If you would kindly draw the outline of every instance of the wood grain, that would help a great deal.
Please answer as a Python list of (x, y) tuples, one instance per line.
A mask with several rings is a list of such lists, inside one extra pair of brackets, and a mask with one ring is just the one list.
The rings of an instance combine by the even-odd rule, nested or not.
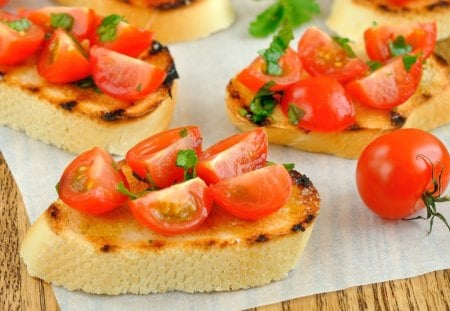
[(50, 285), (35, 278), (29, 276), (23, 263), (20, 259), (19, 252), (20, 245), (26, 231), (30, 224), (29, 223), (24, 204), (21, 194), (5, 161), (3, 156), (0, 151), (0, 281), (0, 310), (44, 310), (48, 311), (59, 310), (59, 308)]

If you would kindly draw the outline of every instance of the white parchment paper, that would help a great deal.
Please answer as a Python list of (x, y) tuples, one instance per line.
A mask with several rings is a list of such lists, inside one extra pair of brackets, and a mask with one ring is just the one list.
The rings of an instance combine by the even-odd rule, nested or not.
[[(56, 288), (55, 293), (62, 310), (201, 310), (236, 310), (263, 305), (312, 294), (338, 290), (354, 286), (414, 276), (437, 270), (450, 268), (450, 234), (440, 221), (436, 220), (432, 234), (427, 237), (428, 223), (424, 221), (407, 222), (382, 220), (365, 208), (357, 193), (354, 177), (356, 161), (341, 159), (332, 156), (308, 153), (279, 146), (271, 145), (269, 150), (270, 160), (286, 163), (294, 162), (298, 170), (308, 175), (320, 192), (322, 200), (321, 212), (310, 240), (297, 266), (286, 279), (260, 288), (221, 293), (201, 294), (170, 293), (144, 296), (126, 295), (114, 297), (93, 295)], [(224, 102), (225, 87), (229, 79), (255, 57), (257, 51), (266, 47), (270, 39), (253, 39), (247, 33), (247, 24), (271, 1), (233, 0), (237, 14), (235, 24), (229, 29), (202, 40), (170, 46), (180, 75), (178, 101), (172, 125), (177, 126), (196, 124), (202, 128), (205, 147), (238, 131), (227, 119)], [(34, 140), (3, 126), (0, 130), (0, 147), (22, 192), (31, 221), (35, 220), (57, 196), (54, 187), (64, 167), (73, 159), (74, 155)], [(448, 124), (432, 132), (450, 147), (450, 128)], [(321, 0), (323, 14), (310, 23), (325, 27), (323, 21), (329, 11), (330, 0)], [(50, 4), (50, 1), (13, 1), (10, 7), (28, 6), (37, 7)], [(439, 209), (450, 220), (450, 204), (446, 203)], [(304, 28), (297, 30), (294, 47)]]

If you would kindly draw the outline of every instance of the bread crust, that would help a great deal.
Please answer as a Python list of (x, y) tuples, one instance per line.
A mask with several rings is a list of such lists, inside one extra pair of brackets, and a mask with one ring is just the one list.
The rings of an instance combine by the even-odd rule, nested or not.
[(168, 72), (168, 77), (158, 89), (143, 99), (130, 104), (91, 89), (84, 89), (72, 84), (64, 84), (60, 85), (48, 83), (38, 74), (34, 60), (30, 59), (27, 64), (12, 67), (1, 72), (0, 87), (0, 125), (5, 125), (25, 133), (31, 137), (56, 146), (74, 153), (79, 153), (95, 146), (100, 146), (114, 154), (123, 155), (132, 146), (143, 139), (167, 128), (171, 120), (175, 106), (176, 82), (177, 74), (173, 60), (168, 49), (156, 42), (150, 50), (142, 55), (142, 59)]
[(371, 27), (373, 23), (399, 25), (421, 23), (436, 21), (437, 29), (437, 39), (440, 40), (450, 37), (450, 1), (428, 0), (411, 2), (408, 6), (402, 8), (393, 6), (386, 3), (388, 1), (350, 0), (335, 0), (333, 4), (331, 12), (326, 22), (332, 31), (340, 36), (348, 38), (356, 42), (362, 42), (363, 38), (362, 34), (367, 28)]
[(118, 0), (56, 0), (61, 4), (71, 6), (86, 6), (91, 8), (100, 13), (107, 15), (115, 13), (123, 15), (128, 21), (143, 28), (151, 30), (155, 32), (155, 38), (162, 43), (169, 43), (193, 40), (205, 37), (213, 33), (229, 27), (233, 22), (235, 18), (234, 10), (229, 0), (197, 0), (183, 6), (163, 10), (155, 8), (145, 8)]
[[(450, 122), (450, 103), (448, 99), (450, 95), (450, 69), (445, 60), (436, 54), (428, 58), (424, 66), (421, 83), (412, 97), (393, 111), (374, 109), (355, 103), (356, 113), (356, 124), (347, 130), (336, 132), (323, 132), (307, 131), (291, 124), (277, 105), (274, 111), (272, 121), (264, 125), (270, 142), (312, 152), (326, 153), (345, 158), (357, 158), (365, 147), (374, 139), (388, 132), (401, 128), (417, 128), (425, 130), (431, 130)], [(233, 124), (245, 132), (258, 127), (239, 112), (248, 106), (255, 94), (234, 78), (230, 82), (227, 87), (226, 103), (228, 115)]]
[[(177, 236), (165, 236), (157, 234), (139, 224), (125, 206), (103, 216), (95, 217), (80, 213), (58, 200), (49, 207), (30, 228), (23, 241), (20, 253), (30, 274), (53, 284), (62, 286), (70, 290), (82, 290), (90, 293), (115, 295), (125, 293), (145, 294), (176, 290), (190, 292), (224, 291), (259, 286), (284, 278), (296, 264), (308, 240), (319, 212), (320, 200), (318, 192), (307, 177), (292, 171), (293, 193), (288, 203), (277, 212), (260, 220), (249, 222), (234, 217), (215, 206), (204, 224), (196, 231)], [(130, 187), (136, 187), (137, 181)]]

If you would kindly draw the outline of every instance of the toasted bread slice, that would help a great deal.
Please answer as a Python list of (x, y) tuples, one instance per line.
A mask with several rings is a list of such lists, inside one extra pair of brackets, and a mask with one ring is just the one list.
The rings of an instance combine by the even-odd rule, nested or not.
[[(450, 122), (450, 103), (448, 99), (450, 95), (450, 68), (445, 60), (437, 55), (433, 55), (426, 61), (420, 86), (412, 97), (393, 111), (373, 109), (355, 103), (356, 113), (356, 124), (352, 128), (338, 132), (323, 132), (305, 131), (291, 124), (281, 110), (276, 107), (271, 121), (264, 125), (269, 138), (269, 142), (288, 146), (307, 151), (333, 154), (345, 158), (357, 158), (368, 143), (385, 133), (400, 128), (419, 128), (425, 130), (430, 130)], [(255, 95), (235, 78), (228, 83), (226, 101), (228, 114), (232, 122), (239, 128), (245, 131), (252, 129), (257, 126), (241, 114), (241, 110), (249, 105)]]
[[(215, 205), (205, 223), (196, 231), (176, 236), (165, 236), (157, 234), (139, 224), (125, 206), (103, 216), (96, 217), (81, 213), (58, 200), (49, 207), (30, 228), (25, 237), (20, 252), (30, 274), (53, 284), (62, 286), (70, 290), (82, 290), (90, 293), (114, 295), (124, 293), (144, 294), (175, 290), (193, 292), (225, 291), (260, 286), (285, 277), (296, 264), (308, 240), (319, 211), (320, 200), (318, 192), (308, 178), (292, 170), (293, 193), (288, 203), (277, 212), (258, 221), (248, 222), (231, 216)], [(130, 183), (131, 191), (146, 189), (142, 182), (135, 180)], [(131, 170), (125, 166), (124, 172), (129, 177)]]
[(122, 155), (137, 142), (155, 133), (167, 128), (171, 120), (175, 104), (176, 85), (175, 81), (177, 74), (173, 60), (167, 48), (155, 42), (150, 50), (141, 57), (145, 60), (164, 70), (168, 73), (166, 80), (157, 90), (143, 99), (131, 104), (120, 100), (115, 99), (92, 88), (84, 89), (72, 84), (57, 85), (46, 82), (37, 72), (35, 63), (32, 59), (28, 64), (16, 66), (0, 71), (0, 125), (5, 125), (24, 132), (31, 137), (56, 146), (74, 153), (78, 153), (96, 146), (101, 146), (112, 153)]
[(375, 22), (379, 24), (390, 24), (395, 25), (410, 24), (436, 21), (437, 27), (437, 39), (440, 40), (450, 37), (450, 1), (434, 0), (427, 0), (411, 1), (406, 7), (398, 7), (391, 5), (385, 0), (335, 0), (333, 4), (331, 12), (327, 20), (327, 24), (331, 30), (340, 36), (348, 38), (356, 42), (362, 42), (362, 33)]
[(89, 7), (100, 13), (107, 15), (115, 13), (123, 15), (128, 21), (140, 27), (151, 30), (155, 32), (155, 38), (161, 42), (168, 43), (192, 40), (202, 38), (220, 30), (228, 28), (233, 22), (235, 17), (234, 10), (229, 0), (204, 0), (182, 1), (171, 1), (175, 4), (166, 8), (145, 7), (144, 1), (100, 0), (57, 0), (60, 4), (72, 6), (84, 6)]

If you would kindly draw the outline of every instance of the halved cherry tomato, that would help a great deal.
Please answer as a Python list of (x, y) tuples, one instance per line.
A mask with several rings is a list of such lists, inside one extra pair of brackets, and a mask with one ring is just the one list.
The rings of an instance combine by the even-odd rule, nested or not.
[(260, 56), (255, 59), (250, 65), (238, 74), (237, 79), (252, 91), (256, 92), (263, 86), (270, 81), (274, 81), (276, 83), (270, 90), (277, 91), (282, 90), (300, 79), (302, 71), (302, 65), (295, 51), (288, 47), (285, 54), (280, 58), (279, 63), (282, 69), (282, 74), (278, 76), (269, 75), (265, 73), (266, 64), (264, 59)]
[(115, 164), (113, 158), (101, 148), (96, 147), (81, 154), (72, 161), (64, 171), (57, 187), (59, 197), (68, 205), (83, 212), (95, 215), (105, 213), (114, 209), (125, 203), (129, 199), (117, 191), (118, 185), (122, 181), (122, 176), (114, 167)]
[[(400, 129), (382, 136), (373, 141), (365, 148), (358, 161), (356, 171), (356, 181), (359, 193), (365, 204), (374, 212), (382, 217), (390, 219), (400, 219), (410, 216), (417, 211), (425, 207), (422, 198), (427, 191), (429, 196), (436, 197), (444, 193), (450, 178), (450, 155), (444, 144), (432, 134), (418, 129)], [(439, 184), (440, 188), (434, 191), (433, 179)]]
[[(95, 14), (93, 9), (86, 7), (62, 7), (46, 7), (38, 9), (19, 9), (17, 14), (29, 18), (34, 23), (42, 27), (46, 32), (51, 33), (57, 28), (62, 28), (69, 32), (79, 40), (81, 41), (90, 37), (94, 30)], [(67, 15), (73, 20), (67, 25), (62, 19), (55, 19), (55, 15), (61, 17), (65, 14)], [(53, 24), (52, 21), (52, 15), (53, 17)]]
[(14, 65), (24, 61), (38, 50), (44, 39), (45, 33), (41, 28), (35, 25), (25, 18), (21, 18), (4, 12), (0, 13), (0, 65)]
[(252, 170), (266, 166), (267, 157), (268, 141), (267, 135), (261, 127), (255, 130), (231, 136), (215, 144), (204, 151), (201, 155), (198, 163), (196, 167), (198, 176), (204, 180), (209, 184), (216, 183), (222, 180), (237, 176)]
[(326, 75), (334, 78), (343, 83), (350, 81), (366, 73), (369, 69), (368, 65), (356, 56), (351, 58), (341, 45), (337, 43), (334, 39), (324, 32), (315, 27), (310, 27), (303, 35), (298, 44), (298, 53), (304, 68), (308, 73), (314, 76)]
[(403, 56), (398, 56), (382, 67), (373, 72), (369, 75), (360, 79), (352, 81), (346, 85), (346, 88), (353, 98), (362, 104), (372, 107), (382, 109), (390, 109), (403, 103), (413, 95), (420, 83), (422, 72), (422, 63), (419, 58), (412, 66), (408, 72), (403, 62)]
[(173, 235), (191, 231), (199, 227), (208, 216), (211, 209), (212, 201), (205, 182), (198, 177), (161, 190), (152, 191), (137, 199), (129, 201), (128, 205), (131, 211), (137, 220), (145, 226), (158, 233), (166, 235)]
[(97, 86), (105, 93), (114, 97), (127, 101), (135, 101), (143, 98), (157, 89), (162, 83), (167, 75), (166, 72), (147, 62), (122, 54), (107, 49), (99, 46), (93, 46), (90, 50), (90, 60), (93, 78)]
[(347, 128), (355, 123), (355, 109), (352, 101), (345, 89), (337, 80), (327, 76), (319, 76), (317, 77), (312, 77), (301, 80), (287, 89), (286, 89), (281, 101), (281, 108), (291, 123), (296, 124), (300, 127), (309, 130), (326, 132), (333, 131), (339, 131)]
[(152, 136), (140, 142), (129, 150), (125, 156), (126, 161), (135, 173), (142, 178), (148, 180), (159, 188), (167, 187), (175, 183), (183, 180), (183, 169), (176, 166), (176, 162), (178, 151), (182, 150), (193, 149), (199, 156), (202, 146), (202, 138), (199, 128), (195, 126), (188, 126), (173, 129), (162, 132)]
[(87, 54), (79, 44), (79, 43), (63, 30), (58, 28), (55, 31), (50, 39), (45, 45), (37, 61), (37, 69), (40, 75), (48, 81), (52, 83), (67, 83), (79, 80), (85, 78), (90, 75), (91, 71), (90, 65)]
[[(94, 37), (93, 44), (101, 46), (120, 53), (135, 57), (139, 56), (142, 52), (147, 51), (153, 40), (153, 34), (152, 32), (138, 27), (121, 20), (121, 17), (117, 15), (111, 15), (104, 18), (101, 23), (97, 28)], [(115, 25), (112, 21), (108, 22), (108, 19), (114, 20), (115, 17), (117, 21)]]
[(408, 44), (411, 48), (410, 53), (419, 54), (420, 51), (422, 54), (421, 58), (424, 59), (430, 55), (434, 49), (436, 42), (437, 29), (435, 21), (432, 23), (425, 23), (419, 24), (413, 27), (384, 25), (374, 26), (368, 29), (364, 32), (365, 48), (370, 59), (384, 62), (385, 61), (393, 57), (390, 50), (389, 45), (393, 43), (399, 36), (403, 36), (406, 44)]
[(219, 182), (210, 186), (210, 191), (215, 203), (234, 216), (247, 220), (256, 220), (275, 212), (281, 208), (290, 198), (292, 191), (292, 181), (289, 174), (283, 165), (271, 165), (228, 179)]

